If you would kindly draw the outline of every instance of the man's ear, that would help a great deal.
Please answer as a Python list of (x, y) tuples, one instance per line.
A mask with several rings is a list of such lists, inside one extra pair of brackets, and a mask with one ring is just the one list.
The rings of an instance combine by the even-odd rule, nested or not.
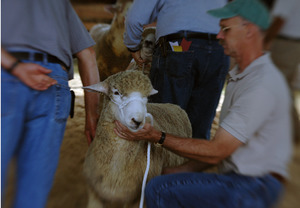
[(257, 30), (259, 30), (259, 28), (255, 25), (251, 23), (248, 23), (245, 25), (246, 29), (246, 37), (250, 39), (251, 38), (253, 37)]

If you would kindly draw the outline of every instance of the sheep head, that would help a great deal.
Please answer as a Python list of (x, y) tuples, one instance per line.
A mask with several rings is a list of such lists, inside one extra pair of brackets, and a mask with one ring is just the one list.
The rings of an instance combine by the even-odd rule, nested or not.
[(155, 46), (156, 37), (155, 36), (156, 28), (154, 27), (147, 27), (146, 29), (145, 27), (143, 34), (142, 33), (141, 50), (141, 55), (142, 59), (148, 61), (146, 62), (150, 62), (152, 61), (152, 57)]
[(110, 104), (112, 112), (116, 120), (119, 120), (122, 124), (126, 126), (132, 131), (137, 131), (143, 127), (145, 123), (145, 119), (147, 115), (147, 110), (146, 105), (148, 100), (148, 96), (158, 93), (152, 86), (150, 79), (140, 71), (132, 70), (126, 70), (110, 76), (105, 80), (97, 84), (85, 87), (83, 88), (85, 89), (102, 93), (106, 95), (110, 100)]

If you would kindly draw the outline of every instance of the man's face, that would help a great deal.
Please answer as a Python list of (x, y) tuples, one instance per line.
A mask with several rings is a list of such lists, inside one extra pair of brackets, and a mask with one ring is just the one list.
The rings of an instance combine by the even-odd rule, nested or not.
[(231, 57), (235, 57), (239, 56), (242, 51), (243, 47), (243, 42), (245, 41), (246, 35), (246, 25), (241, 17), (234, 17), (233, 18), (223, 19), (220, 22), (220, 26), (221, 28), (217, 36), (221, 45), (223, 46), (225, 54), (231, 56)]

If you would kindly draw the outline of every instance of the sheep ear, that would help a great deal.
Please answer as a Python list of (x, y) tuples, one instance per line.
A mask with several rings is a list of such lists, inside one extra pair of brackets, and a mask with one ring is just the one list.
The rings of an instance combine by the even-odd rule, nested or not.
[(158, 93), (158, 91), (153, 88), (152, 87), (152, 92), (151, 90), (150, 95), (153, 95)]
[(98, 92), (103, 93), (107, 95), (108, 93), (108, 84), (105, 82), (101, 82), (93, 85), (83, 87), (83, 89), (91, 92)]

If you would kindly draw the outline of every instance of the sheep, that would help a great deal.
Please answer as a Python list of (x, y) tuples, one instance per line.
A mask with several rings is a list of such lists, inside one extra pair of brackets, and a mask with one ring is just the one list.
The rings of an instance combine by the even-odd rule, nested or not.
[(146, 27), (143, 32), (142, 34), (141, 47), (141, 55), (142, 59), (148, 61), (146, 62), (151, 62), (152, 60), (153, 53), (155, 46), (155, 42), (156, 38), (155, 36), (156, 28), (154, 27)]
[[(128, 207), (133, 208), (138, 206), (143, 177), (146, 166), (147, 154), (146, 156), (147, 142), (143, 141), (128, 141), (120, 138), (115, 134), (113, 130), (115, 126), (114, 121), (118, 120), (132, 131), (136, 131), (144, 126), (145, 122), (150, 122), (149, 118), (145, 118), (148, 111), (153, 117), (153, 125), (159, 130), (185, 137), (192, 137), (192, 128), (186, 112), (176, 105), (172, 104), (147, 103), (147, 97), (157, 92), (152, 86), (149, 77), (140, 71), (134, 70), (126, 70), (110, 76), (104, 81), (94, 85), (85, 88), (105, 94), (104, 106), (97, 126), (96, 135), (87, 152), (84, 164), (83, 172), (87, 180), (89, 192), (89, 197), (88, 208), (101, 207)], [(160, 175), (164, 167), (168, 167), (177, 166), (188, 160), (160, 147), (151, 144), (151, 159), (148, 180), (155, 176)]]
[(155, 46), (156, 36), (155, 38), (156, 27), (145, 27), (143, 32), (142, 35), (142, 39), (140, 45), (140, 51), (142, 59), (146, 61), (146, 63), (142, 66), (137, 65), (134, 59), (132, 59), (132, 60), (128, 66), (127, 69), (133, 69), (141, 71), (145, 74), (149, 76), (151, 67), (152, 58)]
[(133, 1), (134, 0), (118, 0), (113, 8), (109, 9), (114, 12), (114, 16), (111, 24), (100, 23), (95, 25), (91, 28), (89, 32), (92, 37), (96, 43), (94, 49), (96, 52), (96, 56), (98, 68), (101, 80), (107, 79), (107, 77), (120, 71), (121, 66), (127, 66), (132, 58), (130, 53), (127, 49), (123, 42), (123, 34), (125, 30), (124, 20), (125, 16)]

